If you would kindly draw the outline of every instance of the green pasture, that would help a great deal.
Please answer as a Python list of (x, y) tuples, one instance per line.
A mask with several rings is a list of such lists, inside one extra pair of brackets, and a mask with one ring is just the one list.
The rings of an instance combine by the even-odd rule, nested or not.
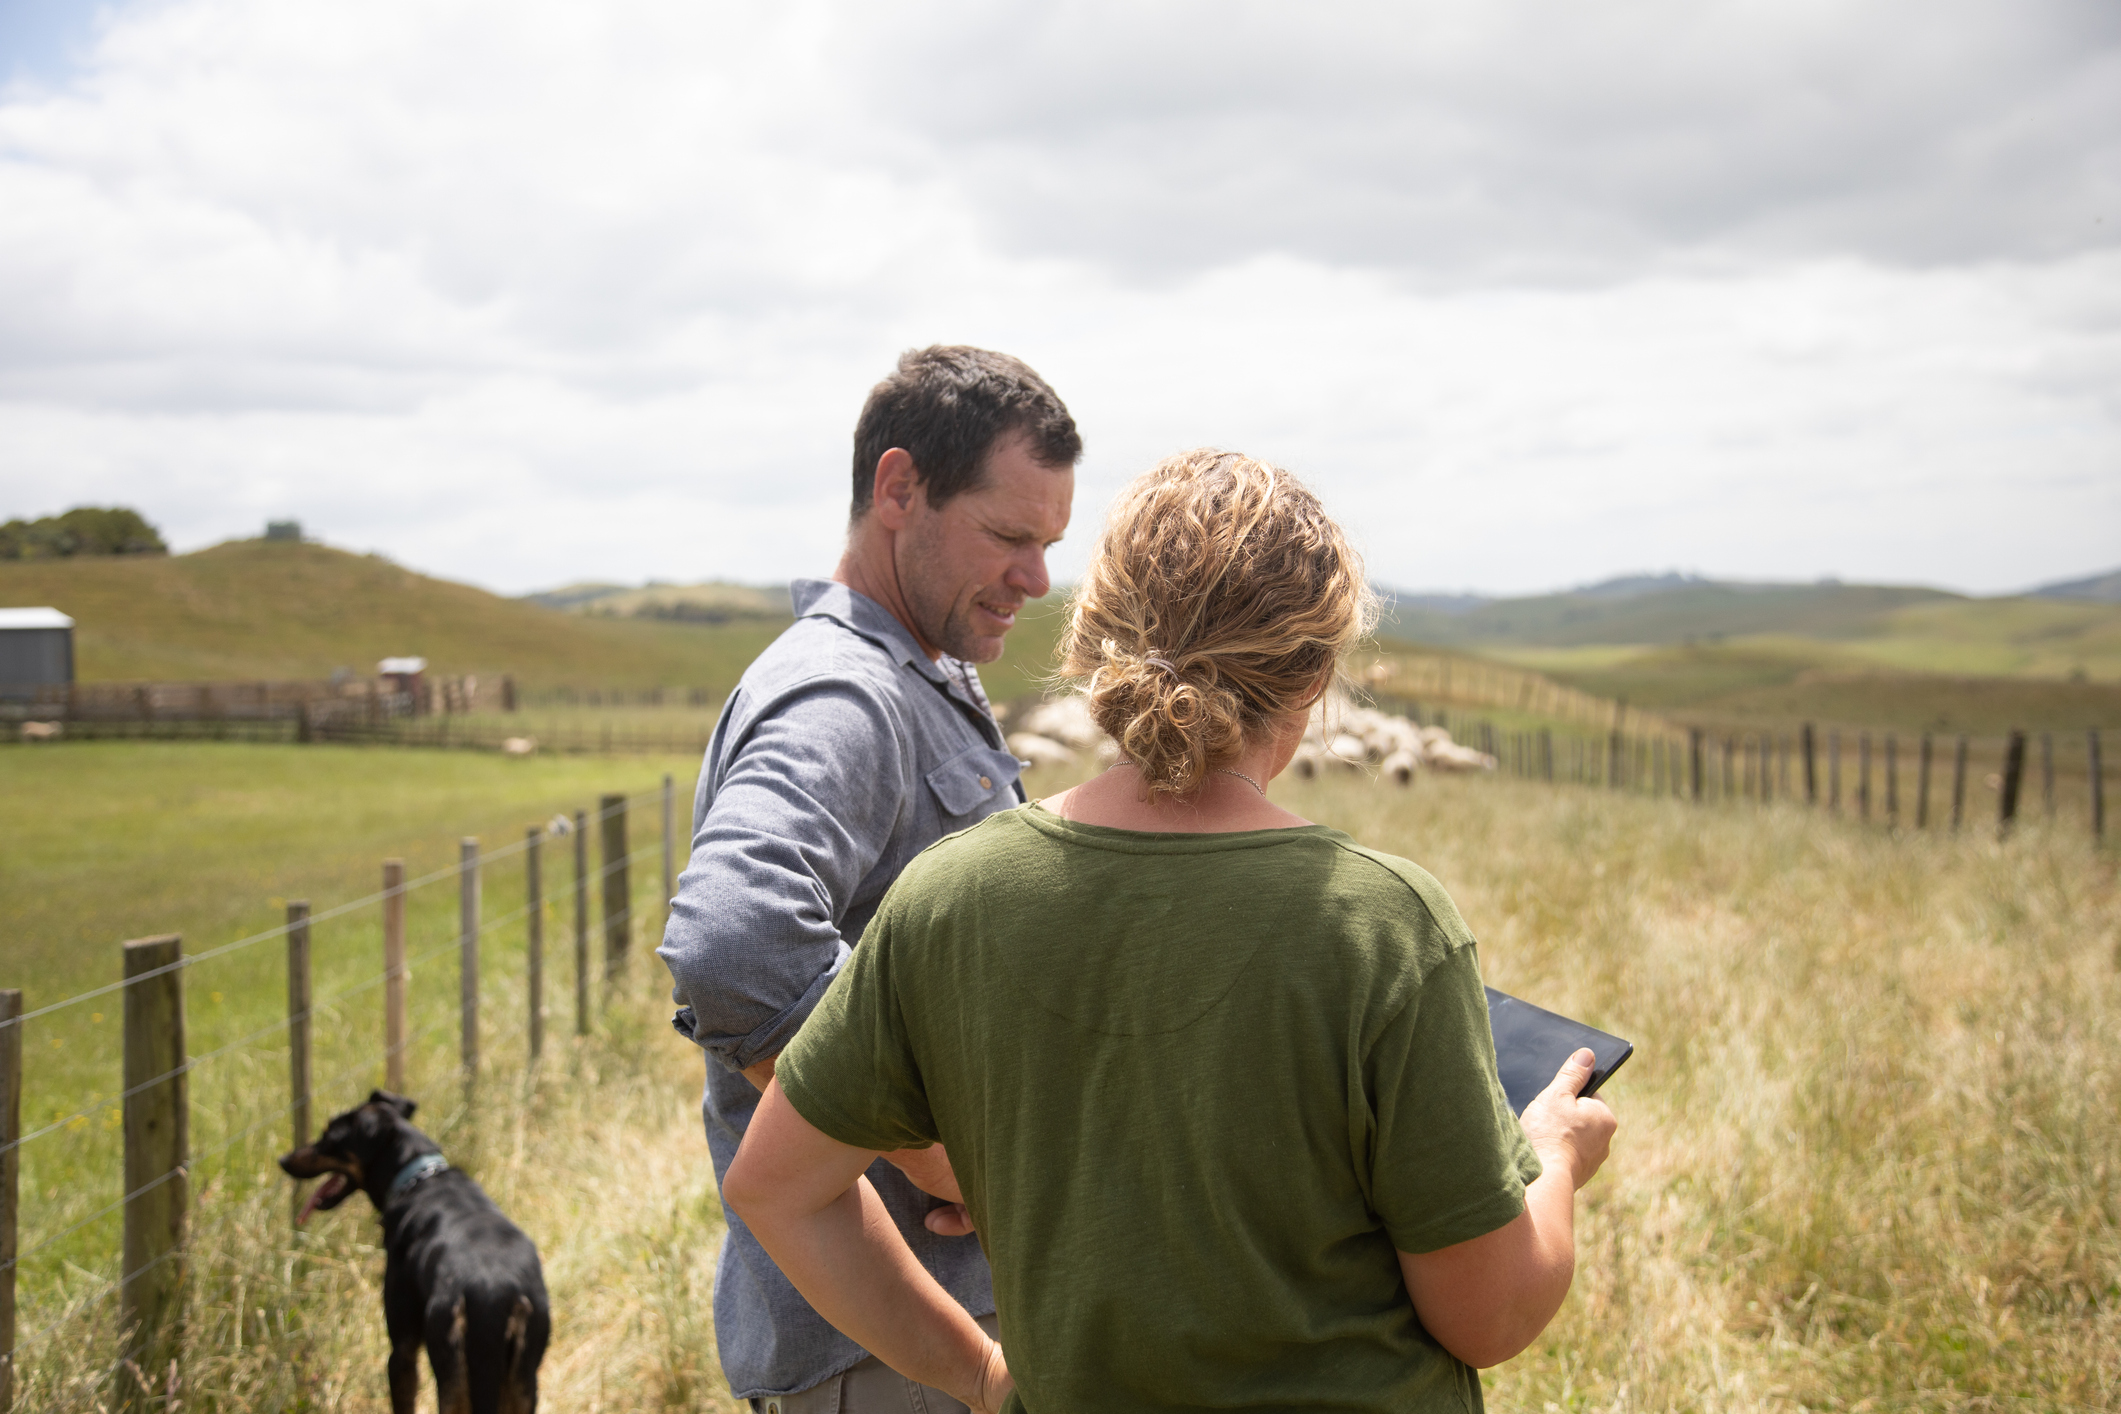
[(1755, 728), (1785, 726), (1809, 720), (1822, 725), (1992, 735), (2014, 728), (2068, 732), (2121, 727), (2121, 658), (2099, 678), (2026, 675), (1947, 666), (1956, 660), (1915, 638), (1832, 644), (1788, 635), (1765, 636), (1665, 645), (1588, 645), (1577, 647), (1492, 647), (1490, 655), (1592, 693), (1684, 721)]
[[(458, 839), (473, 835), (492, 858), (482, 866), (482, 1051), (493, 1074), (521, 1074), (527, 1055), (525, 829), (562, 813), (590, 816), (592, 1004), (604, 1003), (596, 814), (601, 794), (628, 794), (636, 979), (660, 967), (647, 952), (660, 932), (661, 778), (669, 772), (681, 862), (697, 757), (510, 759), (491, 754), (334, 747), (110, 742), (0, 750), (0, 792), (11, 806), (0, 828), (0, 893), (7, 901), (0, 984), (22, 988), (28, 1011), (107, 987), (120, 977), (123, 939), (179, 932), (187, 955), (211, 954), (184, 971), (194, 1150), (202, 1182), (226, 1182), (226, 1163), (286, 1149), (286, 942), (275, 931), (292, 897), (312, 905), (316, 1118), (348, 1105), (384, 1078), (380, 885), (382, 859), (400, 856), (415, 887), (407, 895), (407, 949), (411, 965), (409, 1073), (422, 1086), (455, 1074), (458, 1003)], [(50, 1130), (23, 1148), (24, 1250), (56, 1238), (22, 1265), (27, 1299), (39, 1309), (105, 1285), (114, 1269), (119, 1184), (122, 992), (108, 990), (24, 1026), (24, 1131)], [(573, 840), (551, 839), (542, 847), (548, 1036), (563, 1048), (574, 1026)]]

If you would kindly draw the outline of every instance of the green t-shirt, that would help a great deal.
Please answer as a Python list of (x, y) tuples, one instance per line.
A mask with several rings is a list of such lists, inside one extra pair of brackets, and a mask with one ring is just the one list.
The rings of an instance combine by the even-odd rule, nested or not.
[(1082, 825), (1032, 805), (996, 815), (927, 849), (901, 874), (847, 965), (777, 1064), (777, 1079), (796, 1109), (831, 1138), (874, 1151), (945, 1142), (993, 1269), (1002, 1343), (1019, 1390), (1010, 1408), (1040, 1414), (1197, 1409), (1396, 1411), (1480, 1409), (1478, 1377), (1435, 1343), (1416, 1319), (1394, 1251), (1426, 1252), (1491, 1232), (1517, 1217), (1539, 1165), (1498, 1084), (1474, 941), (1444, 890), (1423, 870), (1319, 826), (1229, 834), (1153, 834)]

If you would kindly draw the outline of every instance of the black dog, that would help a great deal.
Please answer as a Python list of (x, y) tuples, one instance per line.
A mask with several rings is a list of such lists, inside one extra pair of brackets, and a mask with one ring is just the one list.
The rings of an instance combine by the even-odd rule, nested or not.
[(417, 1106), (409, 1099), (376, 1089), (365, 1104), (331, 1119), (315, 1143), (296, 1149), (278, 1162), (295, 1179), (323, 1178), (300, 1214), (336, 1207), (358, 1189), (367, 1193), (382, 1217), (387, 1258), (383, 1297), (390, 1341), (389, 1380), (394, 1414), (414, 1414), (419, 1350), (424, 1343), (436, 1383), (440, 1414), (532, 1414), (536, 1406), (536, 1374), (551, 1333), (549, 1304), (536, 1247), (468, 1176), (448, 1165), (432, 1140), (408, 1122)]

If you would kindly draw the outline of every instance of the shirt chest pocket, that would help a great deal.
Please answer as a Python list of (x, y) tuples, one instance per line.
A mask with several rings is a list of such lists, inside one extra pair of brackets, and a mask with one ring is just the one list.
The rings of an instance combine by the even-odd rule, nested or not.
[(1021, 764), (1009, 753), (976, 746), (950, 758), (926, 774), (925, 781), (946, 816), (966, 816), (983, 809), (1005, 808), (1017, 803), (1012, 787), (1018, 776)]

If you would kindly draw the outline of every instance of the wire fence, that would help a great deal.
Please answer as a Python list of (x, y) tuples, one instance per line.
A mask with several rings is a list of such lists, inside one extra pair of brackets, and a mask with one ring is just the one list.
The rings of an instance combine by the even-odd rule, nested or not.
[[(313, 1097), (338, 1092), (364, 1074), (400, 1074), (407, 1055), (459, 1031), (461, 1077), (468, 1090), (481, 1072), (478, 1026), (498, 994), (480, 995), (481, 944), (522, 927), (524, 999), (532, 1010), (509, 1035), (527, 1038), (525, 1066), (537, 1064), (543, 1032), (543, 915), (574, 902), (577, 1032), (590, 1030), (591, 896), (599, 899), (605, 993), (627, 970), (636, 928), (632, 882), (659, 857), (665, 907), (671, 895), (677, 862), (674, 782), (666, 775), (658, 789), (602, 797), (595, 810), (563, 813), (506, 845), (484, 851), (468, 839), (458, 864), (397, 883), (385, 862), (386, 888), (311, 914), (302, 903), (289, 904), (287, 922), (186, 956), (176, 936), (126, 943), (128, 977), (26, 1010), (20, 990), (0, 990), (0, 1414), (6, 1414), (39, 1352), (71, 1329), (86, 1339), (114, 1295), (121, 1304), (116, 1357), (103, 1373), (106, 1381), (165, 1339), (178, 1310), (173, 1293), (186, 1261), (192, 1180), (205, 1167), (281, 1124), (308, 1130)], [(21, 1126), (26, 1028), (120, 991), (125, 995), (124, 1081), (27, 1132)], [(186, 1055), (185, 975), (205, 963), (249, 953), (275, 940), (287, 943), (287, 1012), (198, 1053)], [(67, 1168), (64, 1156), (42, 1152), (114, 1109), (124, 1122), (121, 1195), (84, 1213), (68, 1214), (26, 1246), (20, 1245), (25, 1152), (56, 1172)], [(192, 1111), (189, 1080), (285, 1037), (288, 1102), (259, 1109), (254, 1083), (237, 1096), (248, 1108), (214, 1142), (194, 1150), (188, 1140)], [(316, 924), (381, 912), (385, 966), (312, 998), (310, 936)], [(310, 1084), (308, 1055), (318, 1021), (337, 1022), (333, 1037), (345, 1051), (347, 1005), (380, 989), (385, 989), (385, 1045), (360, 1049), (320, 1087)], [(415, 966), (457, 952), (462, 1008), (416, 1030), (408, 1024), (405, 982)], [(458, 925), (422, 948), (404, 947), (405, 904), (457, 879)], [(96, 1226), (121, 1214), (126, 1231), (115, 1273), (83, 1293), (64, 1290), (104, 1261), (82, 1246)], [(522, 905), (489, 915), (483, 908), (482, 880), (491, 866), (526, 856)], [(548, 839), (573, 844), (573, 878), (547, 892), (540, 860)], [(660, 825), (640, 847), (628, 847), (627, 818), (644, 806), (654, 807)], [(53, 1270), (40, 1289), (24, 1292), (18, 1279), (31, 1262)], [(86, 1145), (71, 1162), (93, 1169), (99, 1149)], [(40, 1317), (34, 1328), (17, 1336), (17, 1309)], [(601, 857), (591, 863), (587, 827), (593, 820)], [(157, 1222), (158, 1203), (174, 1209), (174, 1220)]]
[[(2035, 820), (2087, 831), (2095, 843), (2104, 843), (2107, 798), (2102, 735), (2097, 727), (2069, 733), (2012, 731), (2001, 736), (1825, 729), (1807, 722), (1792, 730), (1715, 731), (1627, 713), (1622, 704), (1612, 704), (1611, 726), (1604, 730), (1505, 720), (1379, 691), (1373, 700), (1419, 724), (1441, 726), (1490, 760), (1489, 769), (1525, 780), (1667, 797), (1708, 805), (1795, 804), (1894, 830), (1965, 829), (1987, 824), (2004, 833)], [(1299, 758), (1298, 768), (1313, 773), (1324, 765), (1371, 766), (1386, 760), (1387, 743), (1376, 742), (1362, 759)]]
[[(216, 742), (262, 744), (325, 744), (575, 755), (703, 754), (711, 733), (711, 723), (674, 721), (573, 721), (549, 717), (534, 721), (514, 721), (503, 715), (482, 713), (388, 718), (379, 720), (243, 719), (68, 721), (52, 725), (58, 740), (96, 741)], [(30, 737), (0, 736), (0, 744)]]

